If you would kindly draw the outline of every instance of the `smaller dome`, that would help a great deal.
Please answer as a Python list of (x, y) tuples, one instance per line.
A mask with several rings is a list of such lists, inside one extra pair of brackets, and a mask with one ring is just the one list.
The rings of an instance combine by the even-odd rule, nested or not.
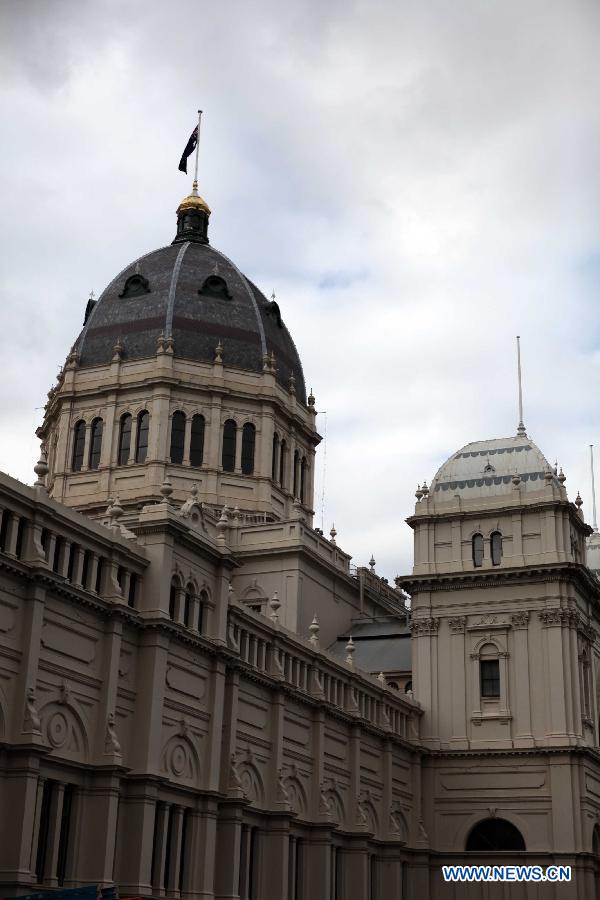
[(525, 433), (510, 437), (469, 443), (448, 459), (437, 472), (430, 487), (430, 496), (436, 501), (451, 500), (456, 493), (467, 499), (476, 499), (511, 494), (513, 478), (518, 475), (525, 491), (535, 491), (543, 488), (545, 475), (550, 467), (541, 451)]
[(200, 210), (210, 215), (211, 211), (207, 203), (198, 193), (198, 184), (196, 180), (193, 183), (192, 193), (182, 200), (177, 209), (177, 214), (191, 210)]

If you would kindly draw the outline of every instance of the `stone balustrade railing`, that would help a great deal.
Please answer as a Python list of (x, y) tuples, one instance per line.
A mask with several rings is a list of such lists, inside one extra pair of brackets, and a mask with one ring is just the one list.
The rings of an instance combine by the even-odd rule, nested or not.
[(124, 538), (117, 524), (107, 527), (92, 521), (52, 501), (42, 488), (26, 486), (0, 472), (0, 560), (7, 564), (23, 562), (31, 569), (46, 571), (58, 583), (63, 583), (101, 598), (135, 607), (143, 573), (147, 562), (140, 548)]
[(395, 691), (371, 674), (356, 670), (314, 643), (273, 624), (268, 618), (252, 611), (232, 599), (229, 606), (228, 645), (248, 668), (296, 691), (304, 692), (315, 700), (386, 733), (414, 742), (419, 740), (419, 723), (422, 712), (418, 704)]

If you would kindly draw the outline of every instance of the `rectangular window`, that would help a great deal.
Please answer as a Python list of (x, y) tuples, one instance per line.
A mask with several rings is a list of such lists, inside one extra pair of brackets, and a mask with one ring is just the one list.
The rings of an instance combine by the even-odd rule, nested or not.
[(500, 685), (499, 660), (480, 660), (480, 676), (481, 696), (484, 698), (500, 698)]

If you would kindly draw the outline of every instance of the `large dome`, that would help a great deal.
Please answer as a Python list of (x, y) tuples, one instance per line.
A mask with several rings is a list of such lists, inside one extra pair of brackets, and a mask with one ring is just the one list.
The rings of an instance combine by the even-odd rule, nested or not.
[(430, 494), (437, 500), (451, 500), (457, 493), (467, 499), (473, 499), (511, 493), (513, 476), (518, 475), (525, 491), (535, 491), (543, 488), (545, 475), (550, 467), (541, 451), (526, 434), (519, 434), (512, 437), (473, 442), (464, 446), (444, 463), (436, 474), (430, 487)]
[(206, 236), (208, 207), (202, 229), (194, 228), (185, 199), (179, 207), (178, 234), (173, 244), (146, 254), (123, 269), (106, 288), (95, 305), (89, 305), (84, 327), (75, 345), (80, 367), (110, 364), (115, 344), (121, 342), (123, 359), (154, 357), (160, 335), (173, 338), (175, 356), (210, 363), (214, 361), (216, 345), (221, 342), (224, 365), (262, 373), (265, 355), (274, 354), (277, 381), (288, 390), (292, 374), (298, 399), (306, 404), (306, 393), (301, 363), (293, 341), (282, 320), (278, 304), (266, 298), (250, 280), (246, 278), (228, 258), (208, 244)]

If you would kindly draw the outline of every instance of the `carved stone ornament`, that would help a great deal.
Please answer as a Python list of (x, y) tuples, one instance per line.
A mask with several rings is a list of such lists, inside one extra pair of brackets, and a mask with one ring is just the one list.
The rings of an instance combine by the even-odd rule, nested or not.
[(238, 770), (236, 754), (234, 752), (230, 758), (229, 774), (228, 781), (228, 790), (227, 792), (229, 797), (246, 797), (243, 787), (239, 771)]
[(41, 734), (41, 725), (40, 718), (35, 705), (35, 689), (31, 686), (27, 692), (24, 718), (23, 725), (23, 730), (25, 733), (36, 734)]
[(63, 705), (69, 705), (71, 698), (71, 694), (70, 689), (67, 683), (63, 681), (59, 689), (59, 698), (58, 702)]
[(111, 755), (121, 755), (121, 746), (116, 733), (115, 722), (115, 717), (114, 713), (109, 713), (107, 721), (104, 753)]
[(434, 635), (438, 633), (440, 619), (432, 617), (418, 620), (413, 620), (412, 625), (412, 632), (413, 636), (430, 635)]
[(520, 611), (511, 615), (511, 621), (513, 628), (518, 629), (528, 628), (529, 616), (529, 612), (525, 610), (526, 611)]
[(539, 617), (544, 626), (559, 626), (563, 625), (566, 619), (565, 613), (566, 611), (559, 609), (549, 609), (551, 610), (540, 611)]
[(453, 617), (448, 619), (448, 624), (450, 629), (453, 634), (457, 634), (464, 633), (466, 624), (466, 617), (462, 616), (458, 617)]
[(277, 772), (276, 789), (276, 803), (279, 808), (283, 808), (288, 810), (292, 807), (290, 805), (288, 792), (285, 784), (283, 770), (281, 769)]

